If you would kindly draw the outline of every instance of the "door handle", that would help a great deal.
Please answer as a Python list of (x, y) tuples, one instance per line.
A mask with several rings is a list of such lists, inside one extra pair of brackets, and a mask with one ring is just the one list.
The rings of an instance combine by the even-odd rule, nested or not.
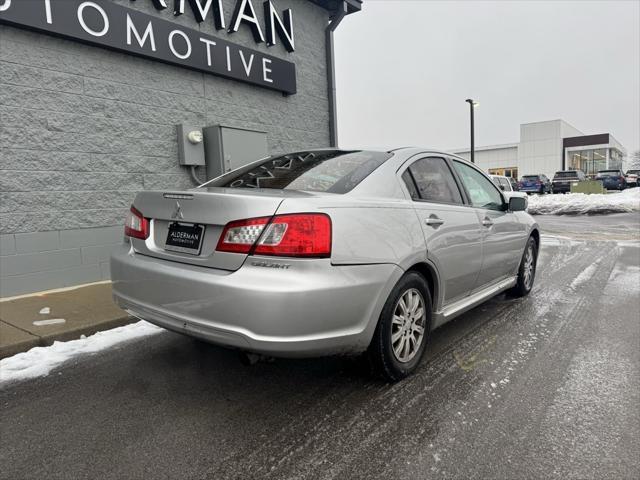
[(485, 217), (482, 221), (482, 225), (485, 227), (490, 228), (494, 224), (492, 220), (487, 217)]
[(426, 219), (425, 220), (425, 224), (433, 227), (436, 228), (443, 224), (444, 220), (441, 219), (435, 215), (432, 215)]

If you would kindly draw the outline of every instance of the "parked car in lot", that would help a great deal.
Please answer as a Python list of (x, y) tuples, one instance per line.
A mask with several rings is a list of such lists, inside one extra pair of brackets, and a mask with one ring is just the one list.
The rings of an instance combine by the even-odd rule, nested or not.
[(636, 187), (640, 186), (640, 169), (632, 169), (627, 171), (625, 175), (625, 180), (627, 184), (627, 186), (632, 187)]
[(519, 187), (517, 182), (511, 177), (502, 176), (496, 175), (490, 175), (495, 184), (503, 191), (511, 192), (515, 191), (519, 191)]
[(415, 370), (425, 350), (430, 331), (505, 290), (516, 296), (527, 295), (533, 286), (540, 238), (538, 225), (526, 211), (527, 198), (500, 191), (482, 170), (458, 157), (441, 152), (416, 148), (406, 148), (387, 152), (325, 149), (274, 156), (234, 170), (189, 191), (145, 191), (138, 193), (125, 222), (125, 244), (110, 258), (114, 300), (128, 313), (168, 329), (228, 347), (264, 355), (296, 357), (367, 353), (375, 366), (389, 380), (399, 380)]
[(610, 170), (599, 170), (596, 176), (596, 179), (602, 181), (604, 188), (608, 190), (623, 190), (627, 187), (625, 177), (622, 171), (618, 169), (612, 169)]
[(570, 192), (572, 183), (587, 181), (586, 175), (580, 170), (564, 170), (556, 172), (552, 181), (552, 193), (565, 193)]
[(550, 193), (552, 188), (550, 180), (543, 174), (536, 174), (534, 175), (526, 175), (522, 177), (519, 183), (519, 190), (523, 192), (530, 193), (540, 193), (538, 194)]

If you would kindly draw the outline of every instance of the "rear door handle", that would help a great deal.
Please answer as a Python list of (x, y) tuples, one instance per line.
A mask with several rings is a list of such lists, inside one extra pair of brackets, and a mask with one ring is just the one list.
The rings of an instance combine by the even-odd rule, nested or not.
[(444, 220), (441, 219), (435, 215), (432, 215), (426, 219), (425, 220), (425, 224), (433, 227), (436, 228), (443, 224)]
[(492, 220), (487, 217), (485, 217), (482, 221), (482, 225), (485, 227), (489, 228), (490, 227), (494, 224)]

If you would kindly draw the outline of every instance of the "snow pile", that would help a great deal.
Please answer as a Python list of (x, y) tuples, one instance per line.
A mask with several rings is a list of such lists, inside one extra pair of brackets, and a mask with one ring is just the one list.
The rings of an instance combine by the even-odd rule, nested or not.
[(88, 337), (65, 342), (54, 342), (50, 347), (35, 347), (26, 352), (17, 354), (11, 357), (0, 360), (0, 384), (7, 382), (26, 379), (48, 375), (50, 371), (70, 359), (78, 355), (95, 353), (127, 340), (144, 337), (160, 332), (164, 330), (144, 321), (140, 321), (136, 323), (100, 332)]
[(531, 214), (553, 214), (557, 215), (568, 214), (597, 214), (640, 211), (640, 187), (625, 190), (619, 193), (607, 194), (591, 194), (575, 193), (571, 194), (535, 195), (529, 197), (528, 202), (528, 212)]

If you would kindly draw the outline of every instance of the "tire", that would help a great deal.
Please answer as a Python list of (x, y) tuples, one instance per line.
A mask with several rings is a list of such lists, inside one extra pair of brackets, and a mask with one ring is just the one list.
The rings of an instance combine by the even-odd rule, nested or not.
[[(523, 297), (529, 294), (534, 284), (537, 266), (538, 246), (535, 239), (531, 236), (530, 236), (525, 247), (518, 271), (517, 284), (508, 292), (511, 296), (518, 297)], [(527, 275), (527, 272), (530, 268), (529, 275)], [(530, 261), (528, 255), (531, 255)]]
[[(398, 282), (390, 294), (383, 308), (372, 340), (368, 350), (369, 357), (376, 373), (381, 375), (388, 381), (395, 382), (405, 378), (415, 371), (424, 354), (430, 331), (432, 315), (432, 301), (427, 283), (423, 276), (416, 272), (407, 272)], [(420, 304), (413, 303), (418, 297)], [(421, 333), (417, 327), (423, 328)], [(404, 316), (403, 311), (408, 312)], [(391, 341), (395, 337), (395, 342)]]

